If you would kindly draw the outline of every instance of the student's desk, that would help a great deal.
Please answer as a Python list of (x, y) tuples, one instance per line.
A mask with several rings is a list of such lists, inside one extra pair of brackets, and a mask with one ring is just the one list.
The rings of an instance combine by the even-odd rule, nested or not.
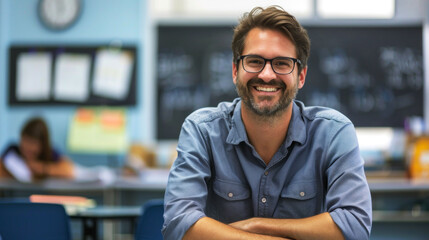
[(124, 220), (129, 222), (131, 227), (131, 233), (134, 233), (134, 227), (136, 223), (136, 219), (140, 216), (141, 212), (141, 206), (98, 206), (100, 207), (91, 208), (77, 211), (72, 213), (68, 213), (71, 219), (78, 219), (82, 221), (82, 230), (83, 228), (82, 236), (82, 240), (98, 240), (98, 225), (99, 221), (108, 220)]
[(133, 192), (147, 194), (148, 196), (153, 195), (157, 198), (162, 198), (167, 184), (166, 175), (164, 180), (153, 180), (135, 177), (117, 177), (114, 181), (107, 183), (100, 181), (79, 181), (59, 179), (47, 179), (42, 181), (29, 183), (24, 183), (11, 179), (0, 179), (0, 197), (27, 197), (33, 194), (61, 194), (82, 195), (86, 196), (95, 194), (102, 195), (102, 204), (114, 206), (117, 205), (139, 205), (139, 204), (123, 202), (120, 195), (124, 192)]
[(421, 181), (413, 180), (402, 178), (391, 179), (387, 178), (388, 179), (370, 179), (368, 180), (371, 193), (374, 212), (373, 216), (375, 221), (384, 222), (412, 222), (414, 221), (419, 222), (424, 221), (429, 222), (429, 180)]
[(10, 198), (19, 197), (28, 197), (33, 194), (65, 195), (80, 195), (91, 198), (98, 196), (101, 197), (102, 204), (109, 205), (115, 205), (115, 195), (113, 185), (97, 181), (91, 182), (79, 182), (61, 179), (49, 179), (37, 182), (27, 183), (19, 182), (12, 179), (0, 179), (0, 197), (6, 197)]
[[(0, 179), (0, 198), (28, 197), (32, 194), (71, 195), (84, 196), (90, 198), (101, 198), (96, 204), (100, 206), (114, 206), (112, 207), (99, 207), (82, 212), (71, 216), (72, 219), (83, 220), (83, 233), (87, 238), (92, 235), (97, 233), (97, 226), (96, 222), (103, 219), (120, 220), (128, 219), (128, 221), (133, 221), (139, 213), (136, 206), (141, 206), (148, 200), (158, 198), (163, 198), (166, 185), (166, 181), (152, 180), (134, 177), (118, 177), (115, 181), (108, 183), (104, 183), (100, 181), (86, 182), (80, 182), (67, 180), (53, 179), (49, 179), (34, 183), (23, 183), (10, 179)], [(111, 236), (118, 231), (119, 226), (115, 225), (109, 221), (103, 223), (103, 234), (106, 236)], [(94, 225), (94, 228), (89, 227)]]
[(403, 178), (369, 178), (368, 181), (371, 192), (375, 193), (390, 192), (411, 192), (420, 191), (429, 193), (429, 180), (414, 180)]
[(369, 184), (372, 196), (373, 218), (373, 223), (371, 233), (371, 240), (377, 240), (390, 239), (395, 240), (404, 239), (411, 240), (426, 239), (429, 234), (429, 228), (427, 227), (429, 222), (429, 180), (423, 181), (415, 181), (403, 178), (382, 178), (378, 179), (369, 179)]

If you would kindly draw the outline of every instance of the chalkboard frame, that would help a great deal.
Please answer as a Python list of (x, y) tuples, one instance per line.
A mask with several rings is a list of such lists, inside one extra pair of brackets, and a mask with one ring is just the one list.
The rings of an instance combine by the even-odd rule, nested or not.
[[(8, 104), (13, 107), (18, 106), (101, 106), (105, 105), (114, 106), (132, 106), (136, 105), (137, 99), (137, 71), (136, 67), (138, 63), (137, 47), (134, 45), (125, 45), (118, 47), (107, 44), (89, 45), (58, 45), (36, 44), (28, 45), (14, 44), (9, 47), (9, 57), (8, 86), (9, 90), (8, 99)], [(24, 100), (18, 99), (16, 95), (17, 75), (17, 59), (21, 53), (40, 52), (52, 54), (53, 58), (51, 69), (51, 79), (54, 78), (55, 65), (58, 54), (66, 53), (85, 54), (90, 55), (91, 60), (89, 82), (89, 95), (87, 100), (82, 102), (77, 101), (59, 100), (55, 99), (52, 93), (52, 90), (48, 100)], [(133, 60), (128, 91), (128, 94), (122, 99), (116, 99), (95, 95), (91, 90), (94, 72), (94, 64), (97, 51), (102, 49), (122, 50), (127, 51), (132, 53), (134, 59)], [(51, 80), (51, 90), (54, 84)]]

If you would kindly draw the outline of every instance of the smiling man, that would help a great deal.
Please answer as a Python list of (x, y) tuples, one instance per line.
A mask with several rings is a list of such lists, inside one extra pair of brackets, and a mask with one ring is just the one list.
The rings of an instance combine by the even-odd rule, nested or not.
[(232, 66), (233, 80), (240, 98), (228, 103), (221, 103), (215, 108), (205, 108), (192, 113), (184, 122), (179, 139), (178, 156), (171, 169), (165, 196), (165, 209), (163, 233), (165, 239), (355, 239), (361, 240), (369, 238), (371, 226), (371, 198), (353, 124), (344, 116), (335, 110), (321, 107), (307, 107), (301, 102), (295, 100), (296, 94), (304, 85), (308, 68), (307, 63), (310, 50), (310, 41), (306, 32), (293, 16), (278, 7), (256, 8), (244, 15), (234, 32), (232, 47), (234, 57)]

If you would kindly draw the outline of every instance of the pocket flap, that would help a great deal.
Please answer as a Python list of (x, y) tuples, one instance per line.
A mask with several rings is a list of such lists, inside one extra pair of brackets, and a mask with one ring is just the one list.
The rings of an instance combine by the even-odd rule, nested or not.
[(246, 199), (250, 197), (250, 191), (248, 187), (248, 186), (241, 184), (241, 183), (229, 182), (217, 179), (214, 182), (213, 188), (215, 193), (221, 197), (227, 200), (233, 201)]
[(316, 196), (317, 192), (317, 183), (313, 181), (314, 182), (305, 182), (293, 183), (288, 185), (283, 188), (281, 195), (282, 198), (290, 198), (300, 200), (305, 200), (310, 199)]

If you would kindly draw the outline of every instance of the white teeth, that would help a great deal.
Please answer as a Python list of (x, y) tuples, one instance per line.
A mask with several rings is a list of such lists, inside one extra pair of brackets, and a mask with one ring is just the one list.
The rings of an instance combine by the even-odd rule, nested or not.
[(260, 91), (269, 92), (274, 92), (278, 90), (275, 88), (261, 87), (256, 87), (256, 90)]

